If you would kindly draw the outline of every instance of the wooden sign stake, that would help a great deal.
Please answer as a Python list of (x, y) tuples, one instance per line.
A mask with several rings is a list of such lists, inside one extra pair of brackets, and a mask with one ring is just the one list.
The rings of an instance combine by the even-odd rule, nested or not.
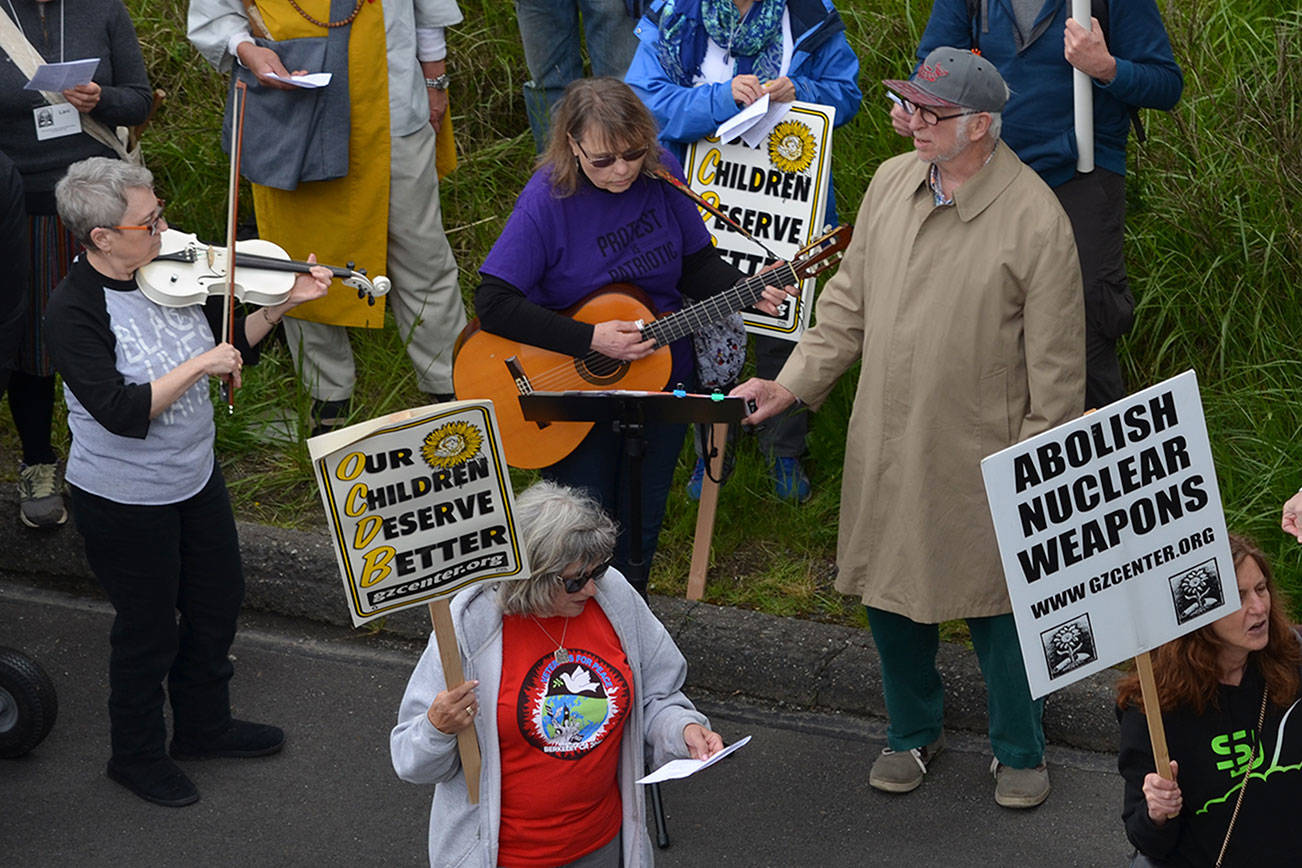
[(727, 423), (713, 423), (710, 438), (716, 446), (716, 453), (710, 460), (709, 471), (703, 480), (686, 595), (687, 600), (697, 601), (701, 599), (705, 587), (708, 562), (717, 510), (717, 503), (720, 485), (713, 480), (722, 479), (728, 428)]
[[(440, 654), (446, 684), (449, 689), (465, 682), (450, 607), (450, 599), (445, 597), (429, 602), (430, 616)], [(458, 747), (470, 804), (478, 804), (481, 763), (481, 756), (475, 728), (471, 726), (457, 734)]]
[(1140, 682), (1143, 701), (1157, 773), (1164, 779), (1171, 780), (1170, 764), (1159, 699), (1149, 652), (1144, 652), (1134, 658)]

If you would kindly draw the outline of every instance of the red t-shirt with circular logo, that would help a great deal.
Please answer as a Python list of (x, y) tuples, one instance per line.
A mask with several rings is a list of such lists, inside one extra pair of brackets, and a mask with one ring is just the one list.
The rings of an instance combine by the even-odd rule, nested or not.
[[(498, 863), (506, 868), (547, 868), (573, 861), (609, 843), (620, 830), (623, 809), (617, 779), (620, 743), (633, 698), (631, 671), (618, 636), (599, 605), (590, 600), (580, 615), (569, 619), (508, 615), (503, 618), (503, 669), (497, 710), (502, 773)], [(568, 659), (558, 663), (555, 653), (562, 636)]]

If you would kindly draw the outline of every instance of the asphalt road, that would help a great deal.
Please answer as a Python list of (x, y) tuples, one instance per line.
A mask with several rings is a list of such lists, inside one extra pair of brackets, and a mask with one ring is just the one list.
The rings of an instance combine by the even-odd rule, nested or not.
[[(200, 803), (181, 809), (158, 808), (138, 799), (103, 776), (108, 751), (106, 666), (111, 609), (104, 603), (0, 580), (0, 642), (35, 656), (57, 685), (60, 715), (49, 737), (28, 758), (0, 761), (0, 864), (22, 866), (424, 865), (430, 789), (397, 781), (389, 766), (387, 734), (419, 647), (301, 621), (246, 616), (233, 649), (237, 671), (231, 690), (237, 716), (283, 725), (289, 738), (281, 755), (257, 760), (218, 760), (185, 765), (203, 795)], [(727, 742), (751, 734), (752, 744), (698, 776), (662, 786), (672, 845), (656, 855), (659, 866), (1119, 866), (1128, 852), (1119, 820), (1121, 786), (1110, 755), (1051, 747), (1048, 757), (1055, 791), (1044, 806), (1022, 813), (994, 805), (988, 747), (982, 734), (957, 732), (920, 789), (905, 796), (886, 796), (867, 787), (868, 768), (883, 739), (881, 721), (747, 705), (715, 697), (697, 697)]]

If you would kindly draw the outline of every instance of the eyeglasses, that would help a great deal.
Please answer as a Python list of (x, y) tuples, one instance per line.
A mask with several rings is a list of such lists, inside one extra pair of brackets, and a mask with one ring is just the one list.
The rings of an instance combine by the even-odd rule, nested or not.
[(927, 126), (935, 126), (943, 121), (963, 116), (981, 113), (977, 110), (966, 110), (948, 115), (939, 115), (930, 107), (919, 106), (908, 99), (901, 99), (901, 105), (906, 114), (912, 116), (916, 113)]
[(617, 160), (621, 159), (626, 162), (633, 163), (642, 159), (648, 151), (647, 147), (636, 148), (620, 154), (605, 154), (594, 157), (589, 155), (578, 140), (570, 137), (583, 155), (594, 168), (603, 169), (614, 165)]
[(566, 577), (559, 575), (555, 576), (556, 581), (562, 585), (567, 593), (572, 594), (578, 593), (590, 582), (601, 578), (612, 564), (612, 559), (607, 561), (595, 567), (591, 570), (576, 577)]
[(115, 225), (107, 228), (118, 230), (138, 230), (147, 231), (150, 236), (157, 236), (162, 230), (159, 224), (165, 222), (164, 218), (165, 200), (156, 197), (157, 208), (158, 208), (157, 214), (147, 223), (142, 225)]

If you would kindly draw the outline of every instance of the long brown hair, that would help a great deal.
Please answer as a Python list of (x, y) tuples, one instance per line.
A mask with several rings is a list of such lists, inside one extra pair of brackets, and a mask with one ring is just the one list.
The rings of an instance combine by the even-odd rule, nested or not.
[(557, 198), (566, 198), (576, 191), (581, 171), (568, 140), (580, 141), (587, 130), (600, 130), (611, 147), (619, 152), (647, 148), (641, 173), (649, 175), (660, 167), (657, 123), (650, 112), (627, 84), (614, 77), (597, 77), (576, 80), (569, 84), (554, 108), (549, 145), (537, 160), (537, 168), (549, 167), (551, 171), (550, 180), (553, 193)]
[[(1200, 715), (1209, 706), (1218, 708), (1218, 689), (1220, 674), (1218, 659), (1221, 644), (1213, 632), (1211, 624), (1161, 645), (1153, 654), (1153, 669), (1161, 706), (1166, 709), (1188, 708)], [(1249, 665), (1255, 665), (1262, 672), (1272, 703), (1282, 708), (1293, 702), (1298, 693), (1300, 681), (1298, 669), (1302, 662), (1302, 647), (1288, 620), (1289, 602), (1275, 582), (1272, 570), (1263, 552), (1251, 539), (1230, 533), (1229, 540), (1236, 571), (1246, 558), (1252, 558), (1264, 576), (1270, 597), (1267, 646), (1261, 651), (1249, 653)], [(1117, 702), (1120, 707), (1134, 706), (1143, 710), (1142, 694), (1137, 674), (1130, 674), (1119, 681)]]

